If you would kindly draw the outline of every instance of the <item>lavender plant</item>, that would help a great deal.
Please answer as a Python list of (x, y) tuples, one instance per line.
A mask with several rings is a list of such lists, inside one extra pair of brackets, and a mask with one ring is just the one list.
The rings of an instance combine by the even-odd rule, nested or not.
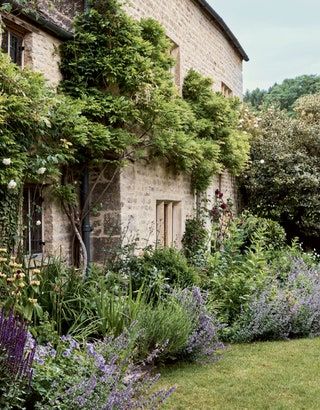
[(32, 377), (32, 364), (35, 351), (35, 347), (29, 345), (29, 335), (26, 324), (22, 320), (15, 316), (12, 310), (8, 315), (3, 309), (0, 312), (0, 408), (6, 409), (17, 408), (22, 408), (24, 402), (24, 398)]
[(267, 287), (259, 294), (254, 297), (248, 308), (243, 311), (239, 319), (234, 326), (233, 331), (233, 340), (238, 341), (269, 340), (276, 339), (286, 339), (291, 337), (312, 336), (316, 336), (320, 335), (320, 268), (316, 266), (308, 266), (302, 258), (292, 259), (291, 268), (286, 280), (281, 279), (271, 281)]
[(193, 329), (188, 339), (187, 344), (184, 350), (183, 355), (190, 359), (196, 360), (204, 358), (211, 358), (215, 357), (215, 354), (224, 347), (223, 343), (219, 340), (219, 332), (222, 328), (222, 326), (216, 318), (214, 314), (208, 310), (207, 299), (207, 294), (203, 293), (197, 286), (191, 289), (185, 289), (176, 293), (176, 297), (184, 308), (188, 313), (192, 321)]
[(115, 338), (109, 337), (101, 341), (87, 343), (81, 345), (69, 336), (62, 337), (60, 345), (55, 350), (52, 345), (38, 346), (35, 357), (35, 373), (33, 386), (39, 397), (35, 406), (39, 409), (77, 409), (96, 410), (103, 409), (107, 410), (120, 409), (155, 409), (172, 393), (174, 389), (154, 391), (153, 387), (159, 376), (151, 377), (147, 371), (132, 365), (130, 359), (131, 343), (127, 333)]

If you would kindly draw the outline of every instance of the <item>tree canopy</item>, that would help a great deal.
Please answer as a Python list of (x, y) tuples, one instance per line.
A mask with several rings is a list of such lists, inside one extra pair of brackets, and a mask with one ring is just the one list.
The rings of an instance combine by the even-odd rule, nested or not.
[(258, 88), (252, 91), (247, 91), (244, 97), (244, 101), (251, 104), (256, 109), (263, 105), (270, 106), (275, 106), (281, 109), (285, 109), (291, 113), (293, 113), (293, 107), (296, 100), (301, 96), (315, 94), (320, 92), (320, 75), (302, 75), (292, 79), (286, 79), (280, 84), (275, 83), (274, 85), (267, 90), (262, 90)]
[(258, 135), (252, 140), (251, 153), (251, 165), (243, 179), (246, 203), (258, 215), (270, 217), (282, 223), (291, 238), (297, 235), (310, 247), (319, 247), (320, 223), (320, 197), (319, 193), (320, 181), (320, 94), (316, 94), (302, 97), (297, 100), (293, 108), (295, 113), (294, 117), (288, 115), (286, 111), (275, 108), (270, 108), (260, 112)]

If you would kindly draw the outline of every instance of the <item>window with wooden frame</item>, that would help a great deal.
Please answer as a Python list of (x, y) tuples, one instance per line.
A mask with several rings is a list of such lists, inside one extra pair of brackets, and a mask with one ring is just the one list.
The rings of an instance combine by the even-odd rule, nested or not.
[(24, 37), (26, 33), (25, 29), (21, 27), (10, 22), (4, 21), (5, 26), (1, 30), (1, 46), (2, 50), (10, 56), (12, 61), (18, 65), (22, 67), (23, 65)]
[(159, 200), (156, 204), (156, 219), (157, 241), (157, 246), (169, 247), (172, 246), (179, 246), (181, 239), (181, 201), (163, 201)]
[(180, 88), (181, 84), (181, 73), (180, 54), (180, 48), (176, 43), (171, 40), (172, 45), (170, 53), (171, 57), (173, 58), (175, 63), (171, 70), (176, 86)]
[(232, 97), (233, 95), (233, 93), (231, 89), (223, 82), (221, 84), (221, 93), (226, 97)]
[(31, 255), (41, 254), (43, 251), (44, 242), (43, 239), (43, 200), (40, 188), (34, 185), (31, 185), (24, 188), (23, 193), (23, 205), (24, 247), (25, 253)]

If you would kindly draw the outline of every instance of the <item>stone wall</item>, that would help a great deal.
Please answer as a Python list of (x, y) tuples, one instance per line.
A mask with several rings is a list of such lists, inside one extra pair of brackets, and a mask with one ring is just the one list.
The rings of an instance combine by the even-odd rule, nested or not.
[(194, 68), (202, 74), (210, 77), (215, 81), (214, 89), (220, 92), (222, 82), (230, 88), (234, 95), (242, 96), (242, 60), (239, 54), (225, 37), (215, 24), (212, 17), (200, 7), (196, 1), (192, 0), (131, 0), (128, 4), (127, 9), (130, 14), (136, 18), (140, 18), (151, 17), (159, 21), (165, 28), (168, 36), (180, 49), (180, 58), (181, 78), (183, 79), (189, 69)]
[(42, 73), (48, 82), (48, 84), (54, 87), (57, 87), (62, 77), (59, 68), (60, 57), (59, 52), (59, 47), (62, 42), (46, 32), (37, 29), (26, 35), (24, 42), (25, 49), (24, 54), (24, 65), (35, 71)]
[[(195, 204), (195, 198), (191, 190), (190, 177), (181, 173), (176, 174), (165, 165), (160, 162), (146, 163), (142, 162), (138, 162), (123, 169), (120, 176), (121, 223), (123, 244), (136, 242), (138, 249), (150, 245), (155, 245), (157, 233), (156, 228), (156, 209), (157, 201), (172, 201), (181, 203), (181, 234), (184, 232), (186, 219), (194, 214)], [(179, 248), (181, 244), (181, 236), (176, 244)]]
[(102, 263), (113, 255), (117, 250), (121, 244), (120, 190), (120, 175), (118, 167), (108, 166), (104, 171), (101, 169), (92, 170), (91, 175), (91, 189), (93, 189), (91, 196), (91, 204), (93, 211), (90, 216), (93, 230), (92, 233), (91, 249), (92, 259), (96, 262)]
[(44, 255), (48, 256), (52, 255), (59, 256), (68, 262), (71, 262), (71, 248), (72, 236), (70, 224), (68, 219), (58, 203), (52, 197), (49, 190), (45, 190), (43, 193), (44, 200), (43, 207), (43, 238), (45, 243), (44, 250)]

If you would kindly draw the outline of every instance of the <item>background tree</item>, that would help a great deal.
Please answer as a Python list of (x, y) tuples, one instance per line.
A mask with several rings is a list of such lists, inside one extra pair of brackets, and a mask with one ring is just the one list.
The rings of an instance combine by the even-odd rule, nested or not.
[(256, 214), (269, 217), (280, 222), (285, 228), (291, 238), (297, 235), (309, 247), (320, 247), (319, 239), (320, 233), (320, 197), (319, 193), (320, 181), (320, 93), (310, 96), (300, 97), (294, 106), (295, 117), (290, 116), (284, 111), (278, 109), (270, 108), (260, 112), (260, 123), (259, 134), (252, 140), (251, 155), (251, 166), (247, 171), (246, 176), (243, 180), (244, 196), (246, 203)]
[(275, 106), (281, 109), (285, 109), (292, 113), (293, 113), (293, 106), (296, 100), (301, 96), (315, 94), (320, 92), (320, 76), (316, 75), (303, 75), (292, 79), (286, 79), (280, 84), (276, 83), (266, 91), (258, 88), (252, 91), (247, 91), (244, 98), (244, 101), (251, 104), (254, 108), (258, 109), (263, 103), (267, 106)]

